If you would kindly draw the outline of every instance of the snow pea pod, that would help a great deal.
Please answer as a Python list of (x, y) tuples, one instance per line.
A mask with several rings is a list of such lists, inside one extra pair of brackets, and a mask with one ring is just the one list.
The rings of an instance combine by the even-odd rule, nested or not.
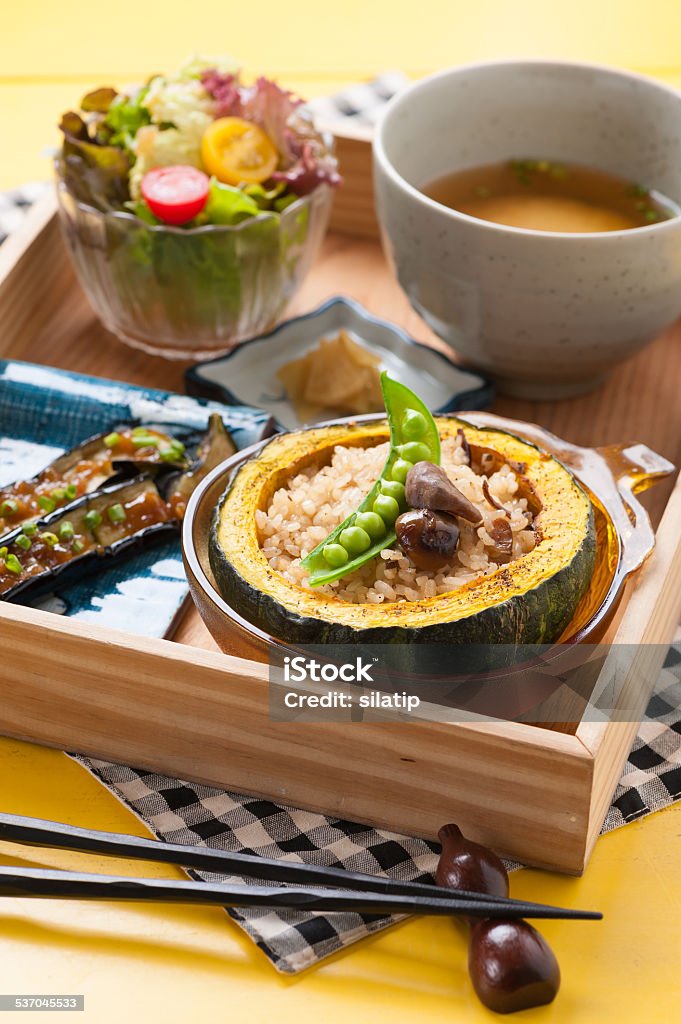
[(329, 534), (301, 563), (308, 570), (310, 586), (320, 586), (341, 578), (365, 564), (396, 541), (394, 525), (398, 515), (407, 508), (404, 492), (404, 482), (411, 466), (420, 461), (440, 463), (440, 444), (437, 426), (429, 410), (417, 395), (404, 385), (390, 378), (385, 371), (381, 376), (381, 385), (390, 431), (390, 451), (380, 476), (358, 508)]

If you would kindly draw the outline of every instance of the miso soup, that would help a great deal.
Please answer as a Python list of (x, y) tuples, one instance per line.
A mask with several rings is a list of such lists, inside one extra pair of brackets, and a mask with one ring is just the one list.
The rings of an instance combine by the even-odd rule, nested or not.
[(546, 232), (605, 232), (642, 227), (680, 215), (681, 208), (668, 197), (605, 171), (573, 163), (561, 163), (540, 159), (513, 159), (451, 173), (428, 184), (421, 191), (437, 202), (470, 216), (504, 225)]

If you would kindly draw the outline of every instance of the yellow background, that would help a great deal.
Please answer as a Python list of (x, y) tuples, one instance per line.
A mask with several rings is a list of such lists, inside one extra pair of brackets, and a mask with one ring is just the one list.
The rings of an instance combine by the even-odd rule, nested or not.
[(192, 53), (229, 53), (242, 62), (248, 73), (268, 72), (306, 96), (319, 95), (386, 69), (399, 68), (416, 77), (455, 63), (513, 56), (550, 57), (612, 63), (681, 83), (681, 4), (676, 0), (404, 0), (262, 0), (258, 3), (230, 0), (165, 0), (34, 0), (22, 3), (3, 3), (0, 44), (0, 188), (49, 175), (48, 162), (40, 152), (58, 139), (55, 127), (61, 112), (76, 104), (85, 91), (97, 84), (121, 85), (145, 79), (153, 71), (173, 70)]
[[(262, 1), (258, 4), (215, 0), (151, 3), (140, 0), (35, 0), (4, 5), (0, 35), (0, 189), (49, 175), (44, 149), (55, 142), (58, 115), (95, 84), (124, 84), (179, 65), (190, 52), (234, 54), (250, 73), (265, 72), (311, 97), (392, 67), (417, 76), (457, 62), (512, 56), (537, 56), (589, 60), (637, 69), (681, 85), (681, 3), (633, 0), (420, 0)], [(0, 992), (86, 993), (86, 1014), (63, 1014), (60, 1019), (101, 1024), (202, 1022), (369, 1022), (385, 1014), (393, 1024), (492, 1021), (472, 997), (465, 970), (465, 942), (451, 922), (417, 920), (372, 938), (294, 980), (278, 976), (255, 947), (219, 910), (202, 910), (9, 900), (0, 902)], [(527, 870), (512, 877), (514, 895), (602, 908), (604, 923), (547, 923), (542, 929), (557, 951), (565, 982), (555, 1005), (520, 1018), (527, 1021), (590, 1024), (612, 1019), (648, 1024), (676, 1019), (680, 996), (681, 810), (663, 812), (601, 839), (585, 877), (579, 881)], [(0, 743), (0, 807), (6, 810), (143, 834), (135, 818), (77, 766), (58, 753), (3, 739)], [(20, 851), (0, 846), (3, 861), (139, 873), (140, 866), (46, 851)], [(147, 866), (148, 874), (172, 875), (172, 871)]]

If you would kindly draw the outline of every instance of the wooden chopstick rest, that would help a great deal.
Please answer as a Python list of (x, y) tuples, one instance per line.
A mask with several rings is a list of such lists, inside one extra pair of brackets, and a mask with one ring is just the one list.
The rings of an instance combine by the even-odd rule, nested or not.
[[(508, 1013), (550, 1003), (556, 997), (560, 984), (560, 970), (553, 951), (539, 932), (525, 921), (518, 919), (486, 920), (472, 917), (468, 921), (469, 931), (468, 969), (475, 992), (486, 1007), (498, 1013)], [(498, 897), (508, 896), (509, 888), (508, 874), (502, 861), (490, 849), (466, 839), (456, 824), (448, 824), (438, 831), (442, 850), (436, 874), (437, 883), (450, 891), (459, 888), (474, 889)]]

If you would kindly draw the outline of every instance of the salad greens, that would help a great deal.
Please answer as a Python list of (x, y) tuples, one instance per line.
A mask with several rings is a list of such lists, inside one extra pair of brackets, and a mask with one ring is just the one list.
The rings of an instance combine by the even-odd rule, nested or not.
[(175, 165), (190, 166), (206, 171), (201, 145), (205, 132), (218, 119), (237, 119), (263, 132), (278, 154), (277, 165), (270, 178), (262, 182), (236, 185), (212, 178), (210, 197), (204, 211), (185, 226), (192, 228), (206, 223), (235, 224), (266, 209), (275, 213), (322, 184), (337, 185), (340, 180), (328, 140), (316, 130), (308, 115), (301, 108), (302, 101), (263, 76), (251, 85), (243, 85), (238, 72), (226, 58), (210, 61), (195, 59), (171, 76), (154, 75), (144, 86), (120, 93), (109, 87), (96, 88), (82, 99), (79, 112), (66, 112), (59, 124), (65, 139), (56, 165), (67, 189), (76, 198), (104, 212), (126, 210), (147, 223), (163, 223), (150, 212), (141, 194), (141, 180), (151, 168)]

